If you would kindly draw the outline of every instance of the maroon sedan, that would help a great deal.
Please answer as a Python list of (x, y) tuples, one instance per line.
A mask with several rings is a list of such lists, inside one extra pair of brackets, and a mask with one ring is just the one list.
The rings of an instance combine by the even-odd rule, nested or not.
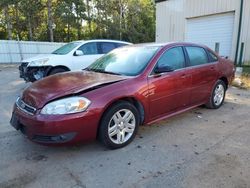
[(120, 148), (130, 143), (134, 138), (138, 129), (139, 125), (152, 123), (157, 121), (183, 112), (204, 104), (209, 108), (216, 109), (223, 104), (225, 93), (234, 76), (234, 66), (232, 62), (220, 57), (207, 47), (188, 43), (169, 43), (165, 44), (149, 44), (133, 45), (114, 50), (98, 60), (82, 72), (72, 72), (55, 75), (36, 82), (26, 89), (16, 101), (11, 120), (11, 124), (34, 142), (47, 145), (70, 144), (85, 141), (93, 140), (97, 138), (105, 145), (110, 148)]

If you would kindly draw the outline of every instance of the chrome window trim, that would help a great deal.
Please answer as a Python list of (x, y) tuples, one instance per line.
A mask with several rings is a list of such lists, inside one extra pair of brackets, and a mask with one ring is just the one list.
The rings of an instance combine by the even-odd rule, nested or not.
[[(189, 67), (186, 67), (178, 69), (175, 70), (170, 72), (166, 72), (158, 74), (152, 74), (148, 75), (148, 78), (154, 77), (158, 75), (162, 76), (170, 73), (181, 71), (188, 68)], [(152, 71), (152, 73), (153, 73), (153, 72)]]
[[(186, 59), (183, 47), (185, 46), (183, 45), (178, 45), (171, 47), (165, 50), (157, 59), (155, 64), (151, 70), (148, 76), (149, 77), (154, 77), (156, 74), (155, 75), (153, 71), (154, 70), (159, 60), (163, 55), (165, 52), (169, 50), (174, 48), (181, 47), (183, 52), (183, 55), (185, 60), (185, 64), (186, 64)], [(178, 69), (175, 70), (171, 72), (174, 72), (179, 71), (187, 68), (186, 65), (185, 66), (185, 67)], [(158, 75), (163, 75), (168, 73), (170, 72), (166, 72), (166, 73), (157, 74)]]
[[(209, 62), (209, 57), (208, 57), (207, 57), (208, 62), (206, 64), (202, 64), (190, 66), (189, 67), (187, 63), (187, 67), (185, 64), (185, 67), (171, 71), (174, 72), (184, 70), (184, 69), (187, 70), (194, 68), (198, 68), (210, 65), (214, 65), (218, 63), (219, 63), (219, 58), (217, 61), (213, 62)], [(170, 48), (169, 48), (162, 53), (156, 61), (155, 65), (153, 67), (148, 76), (148, 78), (154, 77), (154, 76), (158, 75), (162, 76), (163, 75), (171, 73), (169, 72), (157, 74), (153, 74), (153, 71), (158, 62), (158, 61), (161, 57), (166, 51), (176, 47), (181, 47), (183, 48), (188, 47), (190, 46), (178, 45)], [(193, 47), (197, 47), (201, 48), (206, 52), (207, 56), (208, 56), (208, 55), (206, 51), (207, 50), (202, 47), (196, 46)], [(184, 51), (183, 53), (184, 53), (184, 57), (186, 58), (185, 55)], [(191, 46), (192, 48), (193, 46)], [(185, 58), (185, 62), (186, 60)]]
[[(17, 108), (26, 113), (30, 115), (34, 115), (37, 109), (27, 104), (22, 100), (21, 99), (19, 96), (16, 101), (16, 104)], [(34, 113), (32, 113), (26, 110), (22, 107), (20, 106), (18, 101), (21, 100), (22, 103), (26, 106), (34, 110)]]
[[(202, 65), (206, 65), (211, 63), (209, 57), (207, 50), (208, 49), (203, 48), (205, 47), (197, 46), (190, 46), (188, 45), (184, 47), (186, 52), (189, 59), (189, 63), (187, 67), (194, 67)], [(195, 65), (191, 65), (189, 53), (188, 55), (187, 47), (188, 49), (190, 47), (203, 49), (206, 55), (207, 62), (202, 64)]]
[(217, 62), (219, 61), (215, 62), (209, 62), (205, 64), (196, 65), (194, 66), (190, 66), (186, 67), (187, 69), (190, 68), (195, 68), (199, 67), (197, 68), (207, 66), (215, 64), (219, 63)]

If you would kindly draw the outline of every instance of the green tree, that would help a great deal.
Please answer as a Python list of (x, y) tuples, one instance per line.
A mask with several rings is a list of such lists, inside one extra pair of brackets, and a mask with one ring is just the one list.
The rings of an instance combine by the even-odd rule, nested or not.
[[(82, 39), (83, 34), (82, 33), (82, 27), (83, 21), (85, 17), (85, 5), (83, 1), (77, 0), (58, 0), (58, 5), (55, 10), (55, 20), (57, 24), (56, 25), (57, 29), (56, 30), (57, 34), (60, 33), (60, 38), (62, 37), (64, 41), (69, 41), (78, 39)], [(66, 40), (65, 37), (65, 33), (66, 35)]]
[(0, 7), (3, 11), (2, 10), (3, 16), (3, 22), (6, 26), (6, 29), (9, 41), (10, 40), (12, 40), (12, 22), (10, 14), (10, 7), (13, 3), (13, 1), (12, 0), (8, 1), (10, 0), (1, 0), (0, 3)]
[[(38, 37), (33, 35), (37, 34), (36, 33), (36, 30), (39, 29), (40, 24), (42, 21), (43, 16), (42, 14), (43, 6), (41, 0), (20, 0), (18, 4), (19, 6), (20, 14), (22, 14), (24, 16), (25, 20), (25, 24), (27, 28), (28, 34), (28, 39), (31, 40), (35, 39)], [(18, 16), (17, 17), (18, 19)]]
[(116, 39), (125, 40), (136, 43), (141, 42), (149, 42), (154, 41), (155, 33), (155, 5), (153, 1), (149, 0), (114, 0), (110, 1), (100, 0), (95, 0), (94, 2), (95, 8), (97, 13), (93, 16), (93, 20), (94, 30), (91, 37), (100, 38), (109, 38)]
[(133, 42), (133, 43), (154, 41), (155, 33), (155, 5), (153, 0), (69, 0), (0, 0), (0, 37), (6, 39), (19, 38), (23, 40), (61, 41), (62, 42), (83, 39), (103, 38), (118, 39)]
[(130, 41), (132, 41), (136, 43), (143, 42), (150, 42), (154, 41), (155, 35), (155, 6), (153, 2), (152, 1), (144, 0), (130, 0), (130, 2), (127, 13), (126, 26), (127, 24), (126, 34), (125, 32), (126, 36), (125, 38)]
[(4, 39), (7, 38), (7, 34), (5, 24), (3, 12), (2, 8), (0, 11), (0, 39)]
[(49, 37), (49, 41), (52, 42), (54, 41), (53, 24), (52, 9), (52, 0), (47, 0), (47, 9), (48, 25)]

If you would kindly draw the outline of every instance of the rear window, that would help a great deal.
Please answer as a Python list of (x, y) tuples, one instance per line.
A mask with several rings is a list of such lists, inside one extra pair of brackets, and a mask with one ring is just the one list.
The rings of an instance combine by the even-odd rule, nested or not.
[(101, 53), (104, 54), (105, 54), (116, 48), (116, 47), (115, 43), (107, 42), (101, 42), (100, 45)]
[(206, 52), (203, 48), (199, 47), (186, 47), (187, 52), (189, 57), (190, 62), (190, 66), (195, 66), (205, 64), (209, 63), (208, 62), (208, 57)]
[(78, 48), (78, 50), (81, 50), (84, 54), (85, 55), (94, 55), (98, 54), (97, 45), (97, 43), (95, 42), (89, 42), (91, 43), (87, 43)]
[(170, 49), (165, 52), (164, 53), (160, 58), (157, 64), (158, 67), (167, 66), (171, 67), (173, 70), (180, 69), (185, 67), (185, 59), (184, 54), (182, 48), (183, 47), (175, 47)]

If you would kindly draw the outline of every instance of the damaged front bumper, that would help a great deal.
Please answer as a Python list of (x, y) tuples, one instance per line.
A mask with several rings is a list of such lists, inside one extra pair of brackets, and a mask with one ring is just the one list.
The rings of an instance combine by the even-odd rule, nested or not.
[(48, 75), (48, 72), (51, 70), (52, 66), (34, 66), (30, 67), (27, 62), (23, 62), (19, 67), (20, 78), (22, 78), (27, 82), (35, 82), (33, 81), (39, 80)]

